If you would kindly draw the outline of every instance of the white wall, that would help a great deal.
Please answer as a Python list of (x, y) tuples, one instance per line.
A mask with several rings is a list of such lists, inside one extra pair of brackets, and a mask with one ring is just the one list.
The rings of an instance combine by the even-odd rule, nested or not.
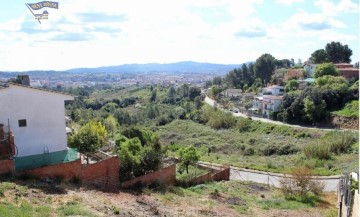
[[(7, 124), (9, 118), (10, 123), (10, 127), (14, 134), (15, 144), (18, 149), (18, 157), (39, 154), (43, 154), (46, 145), (50, 153), (51, 152), (66, 150), (67, 146), (65, 124), (65, 113), (64, 100), (73, 100), (74, 97), (52, 92), (39, 90), (31, 88), (14, 85), (10, 85), (10, 87), (0, 90), (0, 123)], [(26, 119), (27, 123), (27, 127), (19, 127), (18, 120)]]

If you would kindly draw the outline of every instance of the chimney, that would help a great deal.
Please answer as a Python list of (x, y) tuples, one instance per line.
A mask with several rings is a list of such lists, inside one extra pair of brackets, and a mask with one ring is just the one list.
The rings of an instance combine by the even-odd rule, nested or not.
[(19, 76), (22, 85), (26, 86), (30, 86), (30, 80), (29, 75), (19, 75), (18, 78)]

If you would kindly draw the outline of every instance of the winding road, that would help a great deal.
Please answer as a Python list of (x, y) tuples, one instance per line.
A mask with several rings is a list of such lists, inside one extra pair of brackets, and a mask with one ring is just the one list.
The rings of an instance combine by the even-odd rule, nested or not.
[[(274, 121), (269, 119), (256, 117), (250, 116), (246, 116), (248, 115), (238, 112), (240, 113), (233, 113), (234, 116), (239, 117), (249, 118), (249, 117), (253, 120), (274, 124), (287, 126), (292, 127), (307, 129), (311, 129), (329, 131), (336, 131), (343, 130), (357, 132), (359, 131), (357, 130), (344, 129), (328, 128), (311, 127), (305, 126), (291, 124), (287, 124), (279, 121)], [(214, 107), (215, 105), (215, 101), (207, 96), (206, 96), (204, 100), (207, 104)], [(225, 111), (227, 110), (223, 109), (221, 109)]]

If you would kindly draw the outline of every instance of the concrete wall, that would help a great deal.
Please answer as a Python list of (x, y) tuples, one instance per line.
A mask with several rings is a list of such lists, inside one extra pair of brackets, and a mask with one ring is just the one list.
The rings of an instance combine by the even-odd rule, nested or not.
[(354, 194), (354, 198), (352, 212), (352, 217), (358, 217), (360, 216), (359, 207), (359, 202), (360, 204), (359, 197), (359, 190), (356, 190)]
[(157, 182), (168, 185), (174, 185), (176, 182), (176, 164), (174, 164), (170, 166), (159, 170), (152, 173), (147, 174), (128, 181), (121, 183), (121, 187), (124, 188), (130, 188), (140, 182), (143, 186), (146, 186), (151, 184)]
[[(64, 100), (73, 100), (73, 97), (63, 94), (10, 84), (10, 87), (0, 90), (0, 100), (1, 104), (0, 109), (0, 123), (8, 123), (8, 118), (10, 121), (10, 126), (13, 132), (15, 139), (15, 144), (18, 149), (18, 157), (38, 154), (42, 154), (46, 148), (51, 152), (66, 150), (67, 146), (64, 114), (65, 116)], [(26, 127), (19, 127), (18, 121), (22, 119), (26, 119), (27, 125)]]
[(75, 177), (79, 178), (84, 184), (89, 184), (94, 185), (100, 189), (114, 191), (118, 190), (119, 186), (119, 157), (112, 157), (93, 164), (86, 165), (82, 165), (81, 160), (79, 159), (75, 161), (42, 167), (23, 171), (16, 174), (19, 175), (29, 174), (41, 178), (45, 178), (49, 177), (52, 178), (61, 177), (65, 181), (69, 181)]

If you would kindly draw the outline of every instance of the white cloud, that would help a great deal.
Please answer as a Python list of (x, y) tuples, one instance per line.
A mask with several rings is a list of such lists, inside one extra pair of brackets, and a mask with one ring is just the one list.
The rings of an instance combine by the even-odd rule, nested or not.
[(290, 6), (295, 3), (300, 3), (304, 1), (302, 0), (276, 0), (276, 3), (279, 4), (283, 4), (289, 6)]
[(328, 16), (336, 16), (340, 14), (351, 13), (358, 13), (359, 11), (359, 5), (350, 0), (340, 0), (337, 4), (331, 1), (327, 0), (316, 0), (315, 3), (314, 3), (316, 7), (319, 7), (323, 14), (324, 14)]

